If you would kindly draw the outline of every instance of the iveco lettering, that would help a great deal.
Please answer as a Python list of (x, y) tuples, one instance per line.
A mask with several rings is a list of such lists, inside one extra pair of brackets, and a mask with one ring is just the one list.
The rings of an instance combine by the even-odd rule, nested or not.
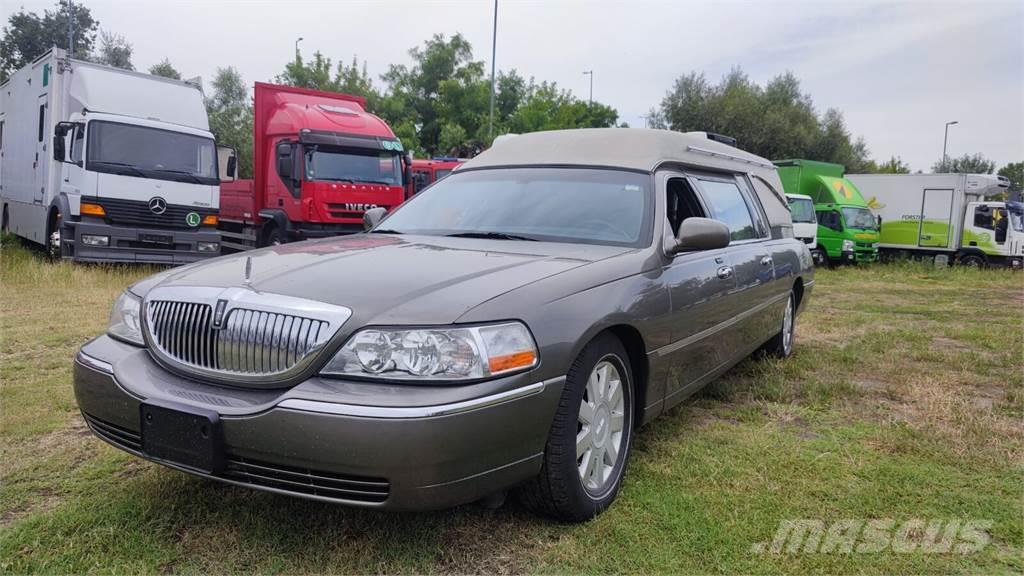
[(532, 133), (505, 139), (386, 215), (383, 207), (365, 212), (366, 233), (274, 246), (163, 272), (130, 286), (115, 303), (107, 333), (83, 345), (74, 364), (76, 400), (91, 430), (103, 440), (134, 455), (200, 476), (272, 492), (367, 508), (414, 510), (443, 508), (514, 490), (531, 509), (556, 519), (583, 522), (612, 504), (624, 480), (637, 431), (755, 351), (784, 358), (793, 353), (795, 320), (807, 304), (815, 282), (808, 245), (794, 237), (788, 203), (773, 164), (733, 146), (730, 138), (712, 134), (630, 129), (590, 129)]

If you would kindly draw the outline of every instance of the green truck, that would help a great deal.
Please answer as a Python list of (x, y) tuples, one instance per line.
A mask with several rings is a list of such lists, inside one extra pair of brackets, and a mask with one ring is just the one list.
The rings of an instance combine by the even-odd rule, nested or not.
[(856, 186), (846, 178), (844, 165), (800, 159), (774, 160), (786, 194), (803, 194), (813, 198), (818, 224), (817, 248), (811, 252), (816, 264), (860, 263), (873, 262), (878, 259), (879, 230), (877, 221)]

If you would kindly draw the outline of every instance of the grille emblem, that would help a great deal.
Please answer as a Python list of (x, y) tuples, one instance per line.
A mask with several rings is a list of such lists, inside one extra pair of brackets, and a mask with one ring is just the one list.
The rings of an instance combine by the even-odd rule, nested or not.
[(222, 326), (225, 308), (226, 308), (227, 300), (223, 299), (219, 299), (216, 304), (214, 315), (213, 324), (214, 329), (220, 329)]
[(163, 198), (159, 197), (154, 197), (149, 200), (148, 205), (151, 212), (157, 215), (161, 215), (166, 211), (167, 207), (167, 203)]

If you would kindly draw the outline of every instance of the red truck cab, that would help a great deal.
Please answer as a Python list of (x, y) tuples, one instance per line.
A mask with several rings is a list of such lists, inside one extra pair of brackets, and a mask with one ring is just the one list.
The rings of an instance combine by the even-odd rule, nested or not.
[(411, 184), (409, 187), (409, 196), (412, 196), (436, 181), (450, 174), (453, 170), (466, 161), (464, 159), (445, 157), (436, 157), (432, 159), (413, 159), (411, 165)]
[(226, 182), (221, 185), (220, 225), (224, 247), (240, 249), (363, 231), (362, 214), (370, 208), (381, 207), (390, 210), (404, 201), (409, 183), (409, 159), (399, 140), (383, 120), (365, 111), (365, 99), (356, 96), (262, 83), (255, 83), (253, 180)]

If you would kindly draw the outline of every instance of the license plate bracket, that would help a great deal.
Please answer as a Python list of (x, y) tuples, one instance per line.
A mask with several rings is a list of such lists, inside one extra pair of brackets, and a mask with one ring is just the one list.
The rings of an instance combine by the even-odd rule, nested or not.
[(175, 404), (142, 403), (139, 409), (142, 453), (148, 457), (209, 474), (220, 472), (224, 464), (224, 450), (220, 418), (216, 412)]
[(138, 241), (144, 243), (163, 245), (173, 245), (174, 243), (173, 236), (160, 234), (140, 233), (138, 236)]

